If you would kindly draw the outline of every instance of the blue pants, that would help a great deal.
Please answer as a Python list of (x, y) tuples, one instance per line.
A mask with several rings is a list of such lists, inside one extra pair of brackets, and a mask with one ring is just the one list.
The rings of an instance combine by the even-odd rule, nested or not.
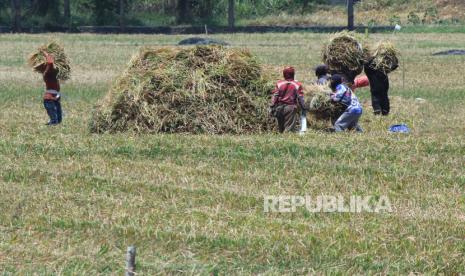
[(363, 113), (354, 113), (344, 112), (337, 120), (334, 125), (334, 128), (336, 132), (341, 132), (347, 129), (352, 130), (350, 129), (355, 129), (358, 133), (363, 131), (361, 127), (359, 126), (358, 122), (362, 114)]
[(62, 119), (62, 110), (60, 100), (44, 100), (44, 106), (50, 119), (48, 124), (57, 124), (61, 123)]

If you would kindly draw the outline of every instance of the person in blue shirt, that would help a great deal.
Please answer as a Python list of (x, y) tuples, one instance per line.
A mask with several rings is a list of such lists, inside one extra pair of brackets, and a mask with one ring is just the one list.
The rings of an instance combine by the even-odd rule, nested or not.
[(340, 74), (336, 74), (331, 76), (330, 81), (330, 87), (333, 92), (330, 96), (333, 102), (339, 102), (343, 104), (346, 108), (343, 114), (338, 118), (334, 124), (334, 131), (337, 132), (342, 132), (342, 131), (355, 129), (358, 133), (363, 131), (358, 122), (363, 112), (362, 107), (358, 99), (351, 89), (347, 85), (343, 83), (343, 78)]

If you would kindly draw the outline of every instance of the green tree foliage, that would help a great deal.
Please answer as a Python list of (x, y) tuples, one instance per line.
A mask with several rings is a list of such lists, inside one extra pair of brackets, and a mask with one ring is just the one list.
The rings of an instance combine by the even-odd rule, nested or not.
[(85, 6), (85, 11), (91, 15), (91, 24), (100, 25), (111, 25), (115, 24), (116, 19), (118, 15), (118, 1), (110, 0), (80, 0), (84, 8)]
[(38, 21), (38, 25), (42, 25), (46, 27), (59, 25), (61, 23), (62, 15), (60, 9), (60, 0), (50, 0), (46, 1), (40, 0), (30, 0), (29, 6), (27, 3), (23, 4), (24, 8), (28, 8), (27, 12), (32, 16)]
[(10, 12), (10, 1), (4, 0), (0, 0), (0, 25), (5, 25), (9, 24)]
[[(135, 25), (168, 25), (176, 23), (181, 24), (227, 24), (228, 0), (124, 0), (126, 24)], [(119, 25), (119, 1), (113, 0), (70, 0), (71, 10), (71, 22), (72, 26), (83, 25)], [(236, 17), (241, 18), (250, 18), (273, 14), (285, 13), (302, 13), (311, 12), (313, 4), (326, 2), (328, 0), (235, 0)], [(21, 25), (27, 27), (46, 27), (67, 26), (67, 20), (64, 15), (64, 0), (19, 0), (21, 4)], [(0, 24), (5, 25), (11, 24), (11, 0), (0, 0)]]

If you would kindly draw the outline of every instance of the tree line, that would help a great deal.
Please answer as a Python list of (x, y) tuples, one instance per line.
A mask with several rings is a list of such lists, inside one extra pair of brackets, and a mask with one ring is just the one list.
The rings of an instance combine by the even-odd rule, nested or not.
[(51, 30), (55, 27), (64, 27), (71, 28), (81, 25), (93, 25), (97, 26), (110, 25), (119, 25), (123, 27), (127, 25), (152, 26), (195, 24), (227, 25), (233, 27), (237, 18), (251, 18), (282, 13), (302, 13), (311, 12), (312, 5), (324, 3), (328, 0), (0, 0), (0, 25), (10, 26), (17, 32), (26, 27), (38, 27)]

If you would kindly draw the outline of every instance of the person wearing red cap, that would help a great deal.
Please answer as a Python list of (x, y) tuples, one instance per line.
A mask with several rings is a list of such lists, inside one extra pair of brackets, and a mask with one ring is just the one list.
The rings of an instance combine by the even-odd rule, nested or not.
[(273, 92), (272, 100), (270, 108), (273, 116), (276, 117), (280, 134), (286, 131), (287, 132), (291, 132), (295, 131), (298, 119), (297, 112), (297, 105), (299, 105), (303, 111), (305, 110), (302, 84), (294, 79), (295, 73), (295, 69), (292, 67), (286, 67), (283, 71), (284, 80), (278, 81)]
[(43, 74), (43, 79), (45, 83), (46, 90), (44, 94), (43, 100), (44, 106), (50, 119), (47, 125), (56, 125), (61, 123), (62, 119), (62, 110), (60, 100), (60, 84), (57, 78), (58, 70), (54, 66), (54, 58), (49, 53), (44, 52), (46, 59), (46, 63), (45, 68)]

